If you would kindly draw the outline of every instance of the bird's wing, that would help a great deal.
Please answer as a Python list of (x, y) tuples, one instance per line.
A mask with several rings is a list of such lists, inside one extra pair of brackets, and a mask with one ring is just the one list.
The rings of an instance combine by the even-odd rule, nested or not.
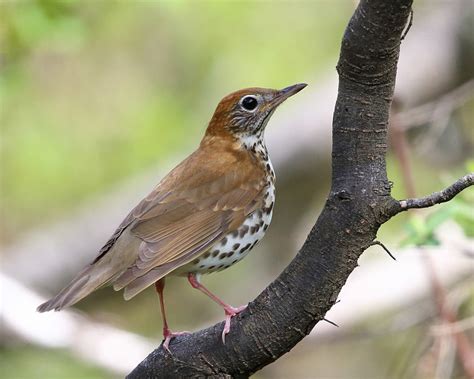
[(135, 264), (139, 269), (146, 271), (154, 267), (162, 265), (186, 256), (191, 259), (210, 243), (237, 229), (244, 221), (246, 217), (261, 205), (263, 183), (254, 182), (252, 186), (224, 187), (229, 184), (227, 174), (214, 179), (212, 184), (216, 184), (216, 188), (223, 188), (221, 193), (210, 193), (204, 189), (183, 191), (178, 198), (160, 204), (144, 214), (134, 224), (131, 228), (131, 232), (142, 240), (138, 258)]
[(130, 213), (119, 228), (130, 228), (130, 233), (142, 240), (135, 263), (115, 281), (114, 288), (118, 289), (145, 275), (150, 271), (158, 267), (166, 267), (164, 275), (187, 263), (207, 250), (212, 244), (238, 228), (253, 211), (263, 206), (266, 183), (263, 168), (259, 166), (247, 152), (227, 150), (212, 153), (201, 150), (196, 152), (178, 166), (157, 186), (153, 192)]
[(125, 218), (117, 228), (109, 239), (101, 249), (99, 253), (92, 263), (96, 263), (108, 253), (117, 241), (118, 239), (127, 228), (142, 215), (152, 208), (155, 203), (159, 203), (167, 194), (162, 191), (160, 187), (161, 182), (159, 185), (134, 208), (132, 210)]

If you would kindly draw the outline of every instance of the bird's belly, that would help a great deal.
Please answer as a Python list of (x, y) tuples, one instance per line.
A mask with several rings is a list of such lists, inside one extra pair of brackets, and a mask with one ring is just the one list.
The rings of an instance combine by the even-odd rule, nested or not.
[(226, 235), (223, 239), (213, 245), (208, 251), (184, 266), (172, 273), (175, 275), (183, 275), (191, 272), (204, 274), (219, 271), (229, 267), (244, 258), (249, 252), (263, 237), (271, 221), (273, 206), (273, 196), (269, 196), (267, 206), (264, 208), (256, 211), (246, 219), (242, 225), (235, 231)]

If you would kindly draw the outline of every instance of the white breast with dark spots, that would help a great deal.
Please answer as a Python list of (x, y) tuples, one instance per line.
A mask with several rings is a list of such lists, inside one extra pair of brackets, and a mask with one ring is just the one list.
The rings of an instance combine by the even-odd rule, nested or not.
[(183, 274), (191, 272), (198, 273), (209, 273), (222, 270), (229, 267), (244, 258), (250, 251), (263, 237), (271, 222), (275, 197), (275, 174), (265, 146), (262, 140), (260, 138), (247, 147), (264, 162), (264, 166), (267, 173), (268, 181), (265, 195), (264, 196), (264, 206), (251, 214), (238, 229), (226, 235), (223, 239), (216, 243), (206, 252), (180, 269), (176, 270), (175, 274)]
[(274, 187), (272, 182), (267, 189), (265, 196), (265, 206), (261, 209), (257, 210), (251, 214), (237, 230), (228, 234), (221, 240), (215, 244), (205, 253), (182, 268), (187, 272), (204, 273), (209, 273), (222, 270), (229, 267), (244, 258), (250, 251), (263, 237), (271, 221), (275, 196)]

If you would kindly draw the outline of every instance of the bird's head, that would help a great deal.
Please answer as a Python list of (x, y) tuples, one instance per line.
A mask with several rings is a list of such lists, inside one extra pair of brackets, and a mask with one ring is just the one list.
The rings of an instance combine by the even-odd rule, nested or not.
[(307, 84), (296, 84), (280, 90), (261, 88), (247, 88), (232, 93), (223, 98), (218, 105), (210, 122), (205, 135), (209, 137), (216, 136), (226, 136), (230, 135), (242, 142), (262, 137), (266, 125), (269, 119), (278, 106), (291, 96), (305, 88)]

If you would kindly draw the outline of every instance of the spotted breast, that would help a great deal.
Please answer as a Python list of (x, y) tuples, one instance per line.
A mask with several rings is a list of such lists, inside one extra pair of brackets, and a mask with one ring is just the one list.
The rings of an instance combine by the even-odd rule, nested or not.
[(253, 141), (249, 141), (249, 150), (259, 158), (265, 167), (267, 182), (265, 195), (264, 206), (260, 209), (255, 210), (252, 214), (248, 216), (240, 227), (227, 235), (199, 257), (172, 273), (172, 275), (186, 275), (190, 272), (200, 274), (205, 274), (223, 270), (242, 260), (263, 237), (271, 222), (275, 198), (275, 174), (265, 145), (262, 139), (258, 138)]

